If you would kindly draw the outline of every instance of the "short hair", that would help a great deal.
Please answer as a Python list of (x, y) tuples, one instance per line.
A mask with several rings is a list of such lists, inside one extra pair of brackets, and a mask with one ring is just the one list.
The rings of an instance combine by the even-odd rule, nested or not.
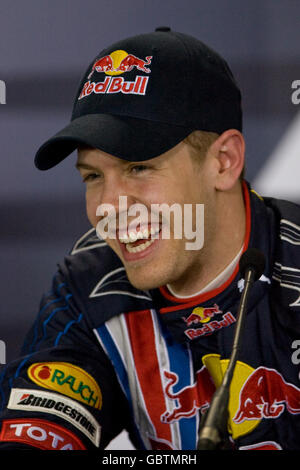
[[(208, 150), (212, 144), (216, 141), (219, 136), (219, 134), (212, 132), (197, 130), (195, 130), (184, 139), (183, 141), (190, 146), (191, 150), (191, 155), (193, 160), (198, 163), (202, 162), (207, 154)], [(245, 166), (241, 173), (239, 178), (240, 180), (244, 179), (245, 173)]]
[(195, 130), (184, 139), (184, 142), (190, 146), (192, 151), (191, 154), (193, 159), (197, 162), (201, 162), (206, 155), (209, 148), (213, 143), (220, 136), (217, 133), (198, 130)]

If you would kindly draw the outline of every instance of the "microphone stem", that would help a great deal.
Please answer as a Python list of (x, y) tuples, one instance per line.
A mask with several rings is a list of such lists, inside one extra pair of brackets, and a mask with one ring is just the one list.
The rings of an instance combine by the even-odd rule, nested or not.
[(244, 288), (241, 296), (239, 308), (239, 312), (236, 324), (232, 350), (230, 358), (228, 367), (225, 372), (222, 384), (226, 387), (229, 386), (232, 379), (233, 374), (241, 344), (240, 339), (242, 336), (242, 331), (243, 331), (246, 309), (246, 305), (248, 298), (249, 292), (251, 288), (254, 281), (254, 273), (252, 269), (249, 269), (245, 274), (244, 284)]
[(199, 450), (212, 450), (217, 448), (226, 434), (228, 419), (229, 390), (233, 375), (239, 351), (243, 328), (244, 326), (246, 314), (246, 306), (250, 290), (254, 280), (254, 273), (253, 269), (248, 269), (245, 274), (244, 283), (244, 288), (241, 296), (234, 336), (233, 345), (228, 367), (225, 372), (221, 385), (216, 391), (212, 399), (211, 404), (203, 423), (199, 430), (199, 436), (197, 448)]

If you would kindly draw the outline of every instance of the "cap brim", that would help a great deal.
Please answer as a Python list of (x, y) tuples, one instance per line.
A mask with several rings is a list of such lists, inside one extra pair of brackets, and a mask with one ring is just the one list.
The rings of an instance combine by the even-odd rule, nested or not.
[(175, 146), (189, 134), (193, 129), (189, 127), (179, 126), (139, 119), (106, 114), (88, 114), (75, 119), (71, 123), (42, 145), (37, 152), (35, 158), (35, 164), (38, 169), (42, 170), (46, 170), (56, 165), (64, 159), (81, 145), (97, 148), (107, 153), (125, 160), (132, 161), (141, 161), (153, 158), (162, 154)]

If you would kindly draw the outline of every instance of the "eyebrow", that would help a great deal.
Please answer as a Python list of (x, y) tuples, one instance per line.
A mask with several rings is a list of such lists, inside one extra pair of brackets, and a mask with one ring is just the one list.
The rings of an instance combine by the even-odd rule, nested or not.
[(90, 169), (95, 170), (95, 167), (91, 165), (86, 163), (81, 163), (79, 162), (75, 164), (75, 166), (78, 170), (81, 169)]

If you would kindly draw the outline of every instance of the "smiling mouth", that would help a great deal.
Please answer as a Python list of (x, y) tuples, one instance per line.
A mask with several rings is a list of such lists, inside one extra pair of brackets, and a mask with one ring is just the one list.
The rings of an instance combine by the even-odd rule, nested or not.
[(119, 233), (119, 241), (125, 248), (128, 253), (137, 253), (142, 252), (154, 243), (159, 238), (159, 234), (161, 230), (160, 226), (155, 227), (150, 227), (141, 228), (138, 230), (134, 230), (127, 232), (121, 233), (121, 230)]

